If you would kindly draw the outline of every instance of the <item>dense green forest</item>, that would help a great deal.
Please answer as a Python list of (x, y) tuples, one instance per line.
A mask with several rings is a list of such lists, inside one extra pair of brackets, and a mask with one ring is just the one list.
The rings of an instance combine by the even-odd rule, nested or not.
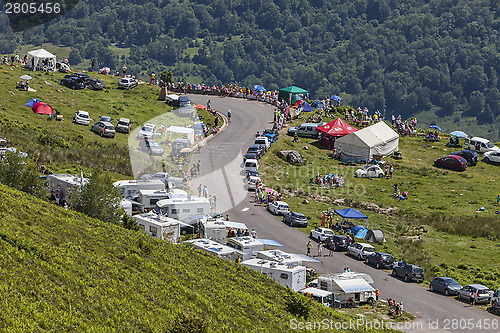
[[(309, 89), (315, 99), (339, 93), (352, 104), (408, 117), (422, 111), (432, 111), (438, 116), (449, 116), (460, 110), (462, 115), (476, 117), (479, 124), (491, 124), (500, 114), (500, 95), (498, 77), (500, 73), (500, 0), (358, 0), (351, 2), (335, 0), (279, 0), (273, 1), (251, 0), (164, 0), (132, 2), (128, 0), (113, 0), (107, 1), (87, 0), (81, 2), (65, 16), (51, 23), (30, 29), (18, 36), (2, 34), (0, 38), (0, 53), (14, 52), (18, 42), (40, 45), (43, 41), (72, 47), (71, 63), (79, 63), (85, 59), (96, 58), (100, 66), (119, 68), (124, 64), (134, 73), (172, 69), (176, 80), (198, 76), (204, 83), (215, 84), (236, 83), (244, 85), (261, 84), (271, 89), (293, 84)], [(118, 57), (110, 50), (109, 45), (130, 48), (130, 55)], [(4, 17), (0, 21), (0, 31), (6, 31), (8, 21)]]

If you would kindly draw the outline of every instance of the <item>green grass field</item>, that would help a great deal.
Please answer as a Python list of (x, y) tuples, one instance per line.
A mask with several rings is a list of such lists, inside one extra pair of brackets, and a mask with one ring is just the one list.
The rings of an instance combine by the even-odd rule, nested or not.
[[(394, 179), (359, 179), (354, 177), (354, 172), (361, 166), (348, 166), (331, 159), (331, 151), (321, 146), (316, 139), (300, 138), (298, 143), (294, 143), (292, 137), (286, 136), (286, 129), (280, 132), (280, 138), (262, 159), (261, 171), (264, 182), (274, 188), (281, 189), (286, 194), (284, 198), (291, 205), (291, 210), (305, 213), (311, 222), (305, 233), (320, 224), (322, 212), (331, 208), (336, 209), (350, 207), (356, 208), (369, 217), (369, 229), (382, 229), (388, 243), (376, 245), (376, 249), (390, 252), (396, 257), (420, 264), (425, 268), (428, 280), (437, 275), (449, 275), (462, 284), (482, 283), (496, 290), (500, 282), (500, 269), (498, 265), (500, 258), (500, 230), (498, 226), (500, 215), (496, 214), (496, 198), (500, 191), (500, 165), (488, 164), (480, 161), (477, 166), (471, 167), (464, 172), (457, 172), (434, 167), (432, 161), (453, 151), (445, 146), (447, 138), (428, 146), (420, 136), (400, 138), (400, 150), (404, 156), (402, 160), (384, 159), (395, 166)], [(344, 175), (346, 188), (329, 189), (307, 184), (318, 173), (324, 175), (332, 173)], [(307, 163), (301, 166), (292, 165), (277, 156), (277, 151), (295, 149), (302, 153)], [(401, 191), (409, 191), (409, 200), (399, 201), (393, 198), (393, 186), (397, 182)], [(394, 208), (398, 209), (389, 214), (377, 213), (372, 203), (383, 209)], [(296, 120), (293, 125), (298, 125), (305, 120)], [(483, 206), (486, 211), (477, 211)], [(310, 202), (304, 204), (304, 198)]]

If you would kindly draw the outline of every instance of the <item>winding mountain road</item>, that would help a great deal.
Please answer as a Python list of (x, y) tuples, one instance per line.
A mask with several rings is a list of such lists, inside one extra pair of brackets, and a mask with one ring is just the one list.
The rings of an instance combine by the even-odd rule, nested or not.
[[(256, 229), (258, 238), (273, 239), (284, 245), (283, 250), (292, 253), (306, 253), (306, 246), (308, 235), (281, 222), (280, 218), (269, 214), (263, 207), (254, 204), (253, 198), (243, 187), (244, 173), (242, 169), (242, 155), (253, 142), (256, 132), (272, 126), (273, 106), (264, 103), (242, 99), (197, 95), (188, 95), (193, 103), (205, 105), (210, 98), (212, 107), (224, 113), (231, 109), (232, 119), (227, 128), (209, 141), (194, 160), (201, 160), (201, 176), (193, 180), (193, 189), (200, 184), (206, 185), (211, 194), (215, 193), (218, 197), (217, 210), (229, 214), (231, 221), (244, 222), (248, 227)], [(402, 331), (415, 332), (500, 332), (500, 318), (449, 297), (431, 292), (420, 286), (391, 277), (387, 271), (375, 269), (347, 256), (342, 252), (336, 252), (333, 256), (321, 258), (322, 264), (315, 268), (321, 273), (332, 273), (341, 272), (347, 265), (354, 271), (370, 274), (374, 281), (373, 285), (380, 290), (380, 299), (392, 298), (404, 302), (404, 310), (416, 316), (417, 320), (408, 327), (402, 327)], [(313, 246), (312, 252), (316, 253), (316, 247)]]

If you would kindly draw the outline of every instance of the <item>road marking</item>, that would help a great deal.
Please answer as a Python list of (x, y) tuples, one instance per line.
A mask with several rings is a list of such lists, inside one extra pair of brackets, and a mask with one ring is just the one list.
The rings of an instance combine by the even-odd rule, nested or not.
[(242, 212), (245, 212), (249, 210), (248, 206), (247, 208), (246, 206), (243, 210), (242, 208)]

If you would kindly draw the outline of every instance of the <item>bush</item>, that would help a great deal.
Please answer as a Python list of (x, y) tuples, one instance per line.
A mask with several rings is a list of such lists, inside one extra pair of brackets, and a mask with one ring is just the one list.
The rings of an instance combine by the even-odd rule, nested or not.
[(309, 316), (311, 308), (311, 303), (308, 299), (301, 295), (293, 293), (291, 293), (285, 296), (285, 302), (286, 310), (293, 315), (307, 319)]
[(203, 319), (194, 317), (192, 318), (185, 315), (179, 318), (174, 322), (174, 326), (167, 331), (170, 333), (204, 333), (208, 332), (208, 326)]

